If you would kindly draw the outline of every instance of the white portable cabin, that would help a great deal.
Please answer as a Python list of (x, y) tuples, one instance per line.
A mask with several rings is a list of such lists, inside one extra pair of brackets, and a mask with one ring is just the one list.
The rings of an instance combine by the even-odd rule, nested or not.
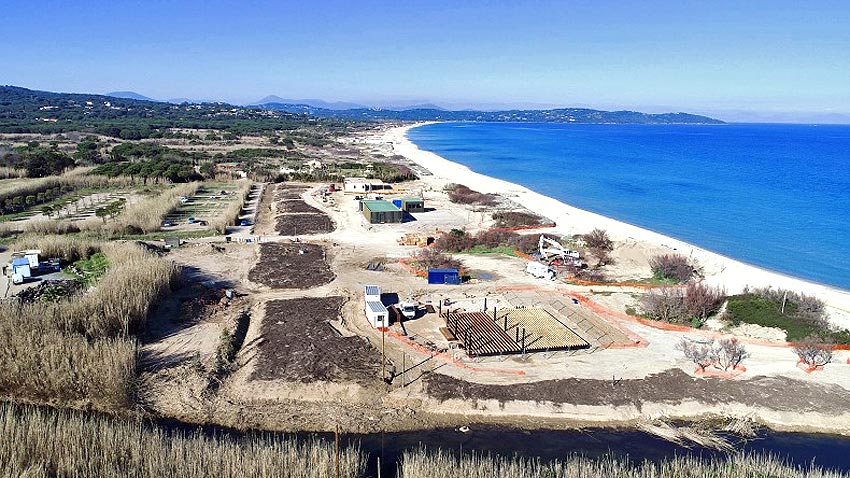
[(389, 316), (388, 311), (384, 305), (379, 301), (366, 301), (365, 306), (365, 312), (368, 320), (371, 325), (376, 328), (383, 328), (389, 326)]

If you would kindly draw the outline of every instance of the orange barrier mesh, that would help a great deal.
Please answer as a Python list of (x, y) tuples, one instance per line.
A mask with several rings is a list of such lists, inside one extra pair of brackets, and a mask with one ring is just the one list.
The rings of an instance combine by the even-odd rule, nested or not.
[(797, 367), (802, 370), (808, 374), (817, 371), (822, 371), (825, 367), (822, 365), (813, 365), (807, 364), (804, 360), (800, 359), (797, 363)]
[(407, 263), (407, 259), (401, 258), (403, 259), (399, 259), (399, 263), (401, 264), (404, 269), (413, 274), (420, 277), (427, 278), (427, 271), (422, 270), (414, 267)]
[(497, 227), (492, 228), (489, 230), (510, 231), (531, 230), (535, 229), (552, 228), (556, 227), (556, 223), (550, 223), (552, 224), (536, 225), (520, 226), (499, 228)]
[(698, 367), (695, 369), (694, 374), (702, 377), (721, 378), (735, 378), (745, 372), (746, 372), (746, 368), (739, 365), (730, 371), (716, 370), (704, 370)]

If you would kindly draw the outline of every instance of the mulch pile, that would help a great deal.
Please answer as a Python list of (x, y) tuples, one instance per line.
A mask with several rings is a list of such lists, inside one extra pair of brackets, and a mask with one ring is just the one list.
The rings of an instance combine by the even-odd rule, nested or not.
[(270, 301), (266, 306), (261, 332), (264, 341), (259, 345), (259, 358), (251, 379), (258, 380), (280, 380), (307, 383), (320, 381), (339, 382), (355, 382), (362, 385), (380, 385), (381, 356), (366, 339), (358, 336), (342, 337), (327, 322), (338, 319), (343, 300), (340, 296), (319, 298), (304, 298)]
[(319, 245), (304, 243), (262, 243), (260, 251), (260, 260), (248, 273), (249, 280), (277, 289), (307, 289), (326, 284), (331, 282), (335, 276), (327, 262), (325, 249)]

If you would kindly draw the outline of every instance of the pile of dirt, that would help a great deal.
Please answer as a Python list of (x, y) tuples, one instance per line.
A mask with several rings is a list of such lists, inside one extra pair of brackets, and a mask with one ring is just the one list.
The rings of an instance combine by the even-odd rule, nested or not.
[(320, 210), (308, 204), (302, 200), (284, 200), (278, 202), (278, 208), (281, 212), (288, 213), (301, 213), (324, 214)]
[(285, 236), (295, 236), (317, 234), (328, 233), (333, 231), (335, 226), (331, 218), (323, 213), (318, 214), (283, 214), (278, 216), (276, 228), (279, 234)]
[(23, 290), (13, 296), (24, 303), (32, 303), (38, 301), (56, 302), (69, 297), (82, 291), (83, 286), (78, 280), (44, 280), (34, 286)]
[(324, 297), (320, 298), (303, 298), (272, 301), (266, 304), (261, 334), (264, 340), (258, 347), (260, 353), (252, 378), (256, 380), (280, 380), (307, 383), (320, 381), (341, 382), (355, 382), (361, 385), (380, 385), (381, 355), (363, 337), (343, 337), (336, 332), (329, 322), (338, 319), (343, 301), (342, 297)]
[(850, 408), (850, 397), (843, 388), (837, 385), (816, 384), (783, 377), (768, 377), (760, 376), (746, 381), (724, 379), (694, 378), (675, 368), (643, 379), (607, 380), (579, 379), (575, 378), (506, 385), (493, 385), (468, 382), (440, 374), (433, 374), (426, 379), (427, 392), (439, 400), (457, 399), (480, 400), (552, 402), (558, 404), (623, 406), (633, 405), (639, 408), (642, 403), (678, 403), (688, 399), (694, 399), (709, 405), (736, 403), (778, 410), (799, 411), (812, 411), (841, 414)]
[(326, 259), (326, 251), (321, 245), (302, 243), (262, 243), (260, 251), (260, 261), (248, 272), (248, 279), (253, 282), (263, 284), (276, 289), (288, 288), (297, 289), (307, 289), (330, 283), (335, 277)]

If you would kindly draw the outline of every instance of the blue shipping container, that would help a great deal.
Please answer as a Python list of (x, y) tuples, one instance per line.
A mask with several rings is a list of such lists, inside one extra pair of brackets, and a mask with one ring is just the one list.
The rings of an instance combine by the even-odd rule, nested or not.
[(394, 199), (393, 201), (392, 199), (392, 204), (398, 208), (401, 208), (402, 206), (402, 200), (400, 199)]
[(428, 269), (428, 284), (445, 284), (458, 285), (461, 283), (459, 271), (458, 269)]

